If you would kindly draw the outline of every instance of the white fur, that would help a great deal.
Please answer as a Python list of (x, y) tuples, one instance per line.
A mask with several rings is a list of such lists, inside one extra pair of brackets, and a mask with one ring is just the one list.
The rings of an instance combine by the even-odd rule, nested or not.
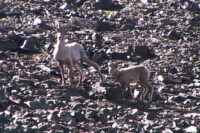
[(81, 45), (75, 42), (73, 43), (68, 43), (66, 44), (64, 36), (65, 36), (63, 29), (63, 27), (61, 27), (60, 23), (56, 23), (58, 28), (57, 31), (57, 42), (55, 45), (54, 49), (53, 56), (58, 62), (60, 68), (62, 79), (62, 84), (66, 85), (65, 84), (64, 73), (64, 65), (66, 65), (68, 69), (68, 76), (70, 79), (70, 85), (72, 85), (72, 67), (74, 67), (79, 71), (80, 75), (79, 81), (77, 85), (78, 86), (82, 84), (83, 74), (83, 72), (79, 65), (79, 61), (83, 61), (92, 66), (97, 70), (101, 78), (102, 81), (103, 79), (103, 77), (99, 69), (98, 65), (94, 62), (90, 60), (89, 59), (87, 56), (85, 51)]

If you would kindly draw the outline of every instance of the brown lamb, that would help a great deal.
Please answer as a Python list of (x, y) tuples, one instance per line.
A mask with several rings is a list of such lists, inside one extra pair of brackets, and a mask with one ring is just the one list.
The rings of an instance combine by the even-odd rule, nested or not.
[(109, 72), (115, 80), (121, 84), (123, 88), (123, 96), (125, 89), (127, 92), (127, 88), (128, 88), (134, 100), (134, 96), (132, 91), (130, 87), (130, 83), (137, 83), (145, 89), (140, 97), (140, 101), (142, 101), (146, 102), (145, 98), (146, 98), (148, 94), (148, 102), (150, 102), (152, 101), (153, 93), (153, 88), (149, 83), (148, 81), (150, 76), (150, 72), (148, 68), (146, 66), (142, 65), (131, 66), (127, 68), (118, 69), (118, 65), (114, 63), (110, 62), (108, 64)]

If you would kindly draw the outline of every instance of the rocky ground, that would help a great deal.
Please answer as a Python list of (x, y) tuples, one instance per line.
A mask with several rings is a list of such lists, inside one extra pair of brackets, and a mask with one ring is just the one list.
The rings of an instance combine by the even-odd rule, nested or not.
[[(200, 12), (199, 1), (181, 0), (136, 0), (132, 1), (128, 0), (73, 0), (69, 1), (61, 0), (30, 0), (26, 1), (20, 0), (4, 0), (0, 2), (0, 97), (0, 132), (18, 133), (27, 132), (93, 132), (98, 133), (107, 132), (111, 133), (120, 132), (200, 132), (200, 44), (199, 40), (200, 36)], [(55, 61), (52, 57), (52, 54), (56, 40), (54, 20), (59, 20), (64, 25), (66, 32), (66, 36), (69, 40), (78, 42), (83, 45), (90, 59), (98, 63), (106, 80), (100, 83), (100, 79), (96, 71), (91, 67), (83, 63), (81, 65), (86, 72), (86, 74), (83, 86), (78, 88), (60, 85), (60, 71)], [(138, 99), (143, 89), (137, 84), (130, 85), (134, 89), (134, 93), (136, 97), (135, 101), (130, 100), (130, 94), (126, 93), (126, 100), (121, 95), (121, 86), (113, 81), (108, 72), (107, 64), (110, 60), (117, 63), (122, 67), (127, 67), (128, 65), (144, 63), (150, 68), (151, 72), (150, 83), (154, 86), (155, 90), (152, 103), (141, 103)], [(78, 80), (78, 74), (75, 70), (74, 75), (74, 83), (76, 84)]]

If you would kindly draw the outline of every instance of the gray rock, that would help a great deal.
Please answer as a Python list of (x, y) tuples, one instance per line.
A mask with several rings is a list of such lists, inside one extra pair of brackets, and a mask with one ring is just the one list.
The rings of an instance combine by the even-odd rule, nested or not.
[(104, 86), (102, 86), (100, 82), (98, 82), (94, 84), (93, 83), (92, 88), (93, 90), (98, 93), (102, 93), (105, 94), (106, 92), (106, 90)]
[(190, 126), (186, 128), (183, 130), (187, 133), (198, 133), (200, 131), (197, 127), (193, 126)]

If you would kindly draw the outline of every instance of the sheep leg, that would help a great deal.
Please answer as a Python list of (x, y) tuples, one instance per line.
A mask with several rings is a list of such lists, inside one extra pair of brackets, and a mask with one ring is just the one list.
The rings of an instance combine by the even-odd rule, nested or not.
[(144, 83), (146, 87), (147, 89), (148, 87), (148, 101), (151, 102), (153, 98), (153, 88), (147, 81), (145, 82)]
[(149, 94), (148, 101), (149, 102), (153, 101), (152, 100), (153, 94), (153, 90), (149, 83), (146, 81), (142, 81), (139, 83), (144, 89), (144, 90), (140, 98), (141, 102), (143, 99), (143, 102), (147, 94)]
[(130, 92), (130, 93), (132, 97), (134, 101), (135, 99), (134, 94), (130, 87), (130, 84), (128, 84), (127, 87)]
[(75, 63), (74, 65), (75, 69), (77, 69), (79, 71), (80, 75), (78, 84), (75, 86), (77, 87), (81, 85), (82, 85), (83, 76), (83, 72), (78, 63)]
[(70, 82), (69, 81), (69, 86), (73, 85), (72, 84), (72, 66), (70, 64), (68, 67), (68, 75)]
[(127, 85), (123, 83), (121, 84), (122, 86), (122, 95), (125, 100), (125, 92)]
[(98, 72), (102, 82), (104, 79), (104, 78), (99, 69), (98, 64), (88, 59), (88, 57), (84, 56), (83, 58), (82, 56), (82, 61), (83, 61), (90, 65), (91, 66), (93, 66), (97, 71)]
[(152, 102), (153, 98), (153, 90), (154, 90), (152, 86), (148, 83), (150, 89), (149, 92), (149, 97), (148, 95), (149, 102)]
[(146, 87), (143, 82), (144, 81), (140, 81), (139, 83), (142, 88), (144, 89), (140, 97), (140, 101), (146, 102), (146, 100), (144, 100), (146, 96), (146, 95), (148, 92), (148, 88), (146, 88)]
[(61, 84), (64, 85), (65, 85), (64, 73), (64, 69), (63, 66), (64, 66), (62, 62), (59, 61), (58, 63), (61, 73)]

